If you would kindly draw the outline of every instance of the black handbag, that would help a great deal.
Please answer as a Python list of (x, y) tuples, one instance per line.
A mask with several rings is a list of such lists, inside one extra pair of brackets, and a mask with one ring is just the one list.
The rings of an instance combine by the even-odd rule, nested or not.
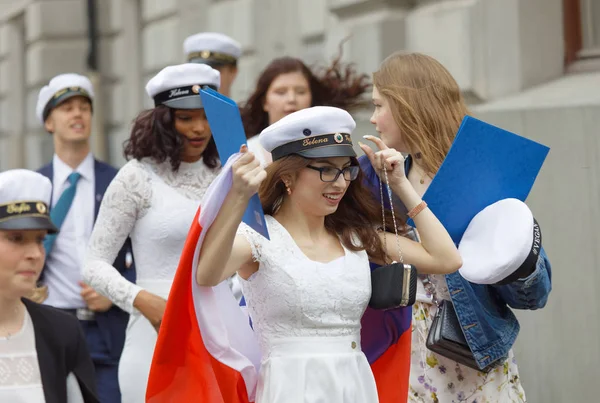
[(411, 306), (415, 303), (418, 277), (416, 269), (413, 265), (393, 262), (395, 263), (379, 267), (372, 271), (371, 276), (372, 293), (369, 305), (371, 308), (380, 310), (391, 309), (399, 307)]
[(478, 365), (464, 335), (463, 331), (453, 304), (451, 301), (445, 300), (439, 302), (435, 295), (435, 290), (427, 277), (423, 282), (426, 289), (432, 296), (434, 301), (438, 308), (427, 337), (426, 343), (426, 347), (435, 353), (450, 359), (475, 370), (487, 373), (497, 366), (497, 362), (502, 362), (502, 360), (491, 364), (482, 369)]
[[(395, 262), (379, 267), (372, 271), (371, 276), (371, 286), (372, 292), (369, 306), (374, 309), (383, 310), (414, 305), (416, 297), (418, 275), (415, 266), (403, 263), (403, 258), (399, 242), (399, 238), (391, 196), (388, 185), (388, 193), (395, 232), (399, 252), (400, 262)], [(385, 209), (383, 201), (383, 190), (381, 180), (379, 181), (382, 209), (383, 227), (385, 230)], [(387, 174), (384, 169), (386, 184), (388, 184)], [(386, 248), (386, 239), (384, 236), (384, 248)]]

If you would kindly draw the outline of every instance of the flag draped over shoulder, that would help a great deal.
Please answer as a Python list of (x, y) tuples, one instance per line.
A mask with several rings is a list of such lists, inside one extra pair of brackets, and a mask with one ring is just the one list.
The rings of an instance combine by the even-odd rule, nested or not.
[[(231, 166), (240, 155), (231, 156), (220, 174), (210, 186), (190, 228), (171, 290), (155, 349), (147, 388), (146, 401), (150, 403), (190, 402), (195, 401), (206, 403), (249, 403), (254, 401), (260, 366), (260, 349), (253, 333), (247, 313), (239, 306), (226, 281), (214, 287), (199, 287), (195, 280), (199, 252), (206, 232), (214, 220), (232, 184)], [(368, 309), (363, 317), (361, 337), (363, 350), (370, 362), (377, 384), (380, 403), (405, 403), (408, 395), (408, 375), (410, 359), (410, 330), (411, 308), (402, 308), (383, 312)]]

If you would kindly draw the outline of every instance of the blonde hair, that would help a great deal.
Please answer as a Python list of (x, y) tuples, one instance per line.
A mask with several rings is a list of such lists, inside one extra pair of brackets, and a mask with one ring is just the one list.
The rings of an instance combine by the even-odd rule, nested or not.
[(424, 54), (414, 53), (405, 54), (395, 53), (385, 59), (377, 72), (373, 73), (374, 84), (378, 91), (389, 103), (393, 118), (400, 130), (403, 141), (411, 154), (421, 153), (419, 164), (428, 172), (435, 174), (439, 168), (449, 150), (454, 138), (463, 119), (469, 112), (457, 83), (448, 71), (436, 60)]
[(41, 286), (38, 286), (33, 289), (30, 294), (29, 294), (24, 297), (32, 301), (40, 304), (44, 302), (47, 298), (48, 296), (48, 287), (45, 285)]

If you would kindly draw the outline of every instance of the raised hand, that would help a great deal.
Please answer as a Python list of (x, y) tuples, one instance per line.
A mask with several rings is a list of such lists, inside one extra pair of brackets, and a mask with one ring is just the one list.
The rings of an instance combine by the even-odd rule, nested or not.
[(258, 192), (261, 183), (266, 177), (266, 172), (261, 165), (259, 160), (255, 157), (253, 153), (249, 152), (246, 145), (243, 145), (240, 150), (243, 155), (232, 165), (233, 177), (232, 191), (248, 199)]
[(359, 142), (359, 145), (370, 161), (382, 181), (386, 180), (381, 170), (386, 169), (390, 187), (392, 187), (404, 183), (407, 179), (404, 168), (404, 163), (405, 159), (403, 155), (394, 149), (387, 147), (382, 140), (376, 137), (368, 135), (363, 137), (366, 139), (373, 142), (380, 149), (376, 151), (364, 144)]

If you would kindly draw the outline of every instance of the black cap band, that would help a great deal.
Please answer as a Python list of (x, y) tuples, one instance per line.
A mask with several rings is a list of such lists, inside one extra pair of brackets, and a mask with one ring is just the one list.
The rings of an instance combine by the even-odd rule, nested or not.
[(202, 87), (208, 87), (214, 90), (218, 90), (215, 86), (211, 85), (203, 85), (195, 84), (195, 85), (179, 87), (171, 89), (161, 92), (157, 94), (153, 97), (155, 107), (177, 99), (193, 96), (199, 94)]
[(0, 230), (46, 230), (50, 233), (57, 233), (58, 230), (50, 218), (47, 203), (40, 201), (17, 201), (0, 205)]
[(87, 90), (81, 87), (67, 87), (56, 92), (48, 102), (43, 110), (42, 117), (44, 121), (46, 120), (52, 110), (65, 100), (74, 96), (82, 96), (88, 98), (91, 104), (92, 100), (91, 96)]
[(48, 207), (45, 202), (35, 201), (18, 201), (12, 203), (4, 204), (0, 205), (0, 221), (12, 218), (27, 216), (49, 216), (48, 211)]
[(338, 146), (342, 145), (347, 146), (352, 146), (352, 142), (351, 135), (346, 133), (335, 133), (331, 134), (328, 134), (310, 137), (287, 143), (275, 148), (271, 153), (273, 161), (274, 161), (291, 154), (300, 154), (304, 151), (310, 150), (323, 147)]
[(195, 62), (199, 60), (210, 62), (214, 62), (220, 64), (237, 64), (237, 58), (231, 55), (219, 52), (205, 50), (201, 51), (192, 52), (188, 54), (188, 62)]
[(538, 223), (534, 217), (533, 234), (533, 240), (531, 250), (529, 254), (521, 266), (510, 275), (496, 284), (499, 285), (504, 285), (509, 284), (519, 279), (523, 279), (529, 276), (535, 271), (541, 248), (542, 242), (542, 234)]

